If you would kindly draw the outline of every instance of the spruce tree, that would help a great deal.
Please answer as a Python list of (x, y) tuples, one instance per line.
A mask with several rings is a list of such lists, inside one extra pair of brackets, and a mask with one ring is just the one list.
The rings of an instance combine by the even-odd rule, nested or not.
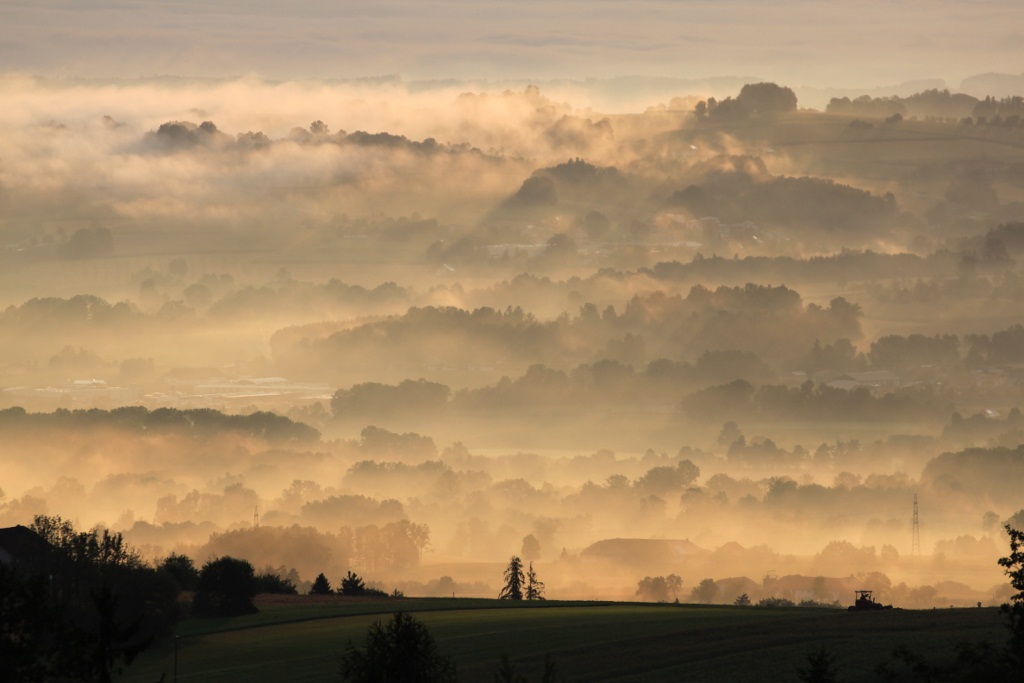
[(518, 556), (512, 556), (508, 565), (504, 573), (505, 584), (499, 595), (499, 599), (523, 600), (523, 588), (525, 581), (525, 577), (523, 571), (522, 562)]
[(329, 581), (324, 573), (320, 573), (313, 582), (309, 592), (310, 595), (329, 595), (333, 593), (333, 590)]
[(527, 600), (544, 600), (543, 593), (545, 587), (543, 582), (539, 581), (533, 567), (531, 561), (527, 574), (527, 579), (525, 596)]

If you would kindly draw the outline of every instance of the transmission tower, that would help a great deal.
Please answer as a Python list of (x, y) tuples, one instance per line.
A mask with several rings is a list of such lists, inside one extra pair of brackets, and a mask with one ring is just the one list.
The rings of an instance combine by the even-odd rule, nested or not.
[(920, 546), (920, 530), (917, 493), (915, 492), (913, 502), (912, 533), (912, 550), (911, 554), (913, 558), (920, 558), (921, 553)]

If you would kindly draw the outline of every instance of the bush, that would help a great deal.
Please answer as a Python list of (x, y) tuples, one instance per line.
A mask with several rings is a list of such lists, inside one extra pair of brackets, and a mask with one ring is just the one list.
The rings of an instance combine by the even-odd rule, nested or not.
[(433, 638), (424, 624), (404, 613), (398, 611), (386, 625), (376, 622), (369, 629), (365, 651), (356, 649), (351, 642), (342, 658), (341, 668), (342, 680), (358, 683), (396, 682), (411, 683), (429, 683), (455, 681), (455, 666), (451, 659), (439, 653)]
[(775, 608), (780, 607), (793, 607), (796, 605), (793, 601), (786, 598), (772, 597), (762, 598), (755, 606), (760, 607)]
[(272, 572), (265, 572), (256, 576), (257, 593), (298, 595), (298, 591), (294, 582), (290, 579), (283, 577), (276, 573)]
[(201, 570), (196, 594), (193, 601), (193, 610), (198, 614), (206, 616), (227, 616), (251, 613), (258, 611), (253, 604), (252, 600), (258, 589), (254, 568), (248, 561), (225, 556), (206, 563)]

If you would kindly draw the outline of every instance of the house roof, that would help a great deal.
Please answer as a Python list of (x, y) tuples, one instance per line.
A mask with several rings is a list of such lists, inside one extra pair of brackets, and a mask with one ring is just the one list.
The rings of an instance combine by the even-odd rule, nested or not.
[(616, 538), (598, 541), (584, 549), (580, 554), (586, 557), (599, 558), (618, 561), (633, 562), (656, 560), (671, 560), (676, 559), (704, 551), (687, 539), (630, 539)]
[(16, 561), (24, 559), (36, 559), (48, 553), (51, 549), (49, 544), (37, 533), (25, 526), (19, 525), (11, 527), (0, 528), (0, 549), (7, 553), (0, 553), (0, 558), (7, 556)]

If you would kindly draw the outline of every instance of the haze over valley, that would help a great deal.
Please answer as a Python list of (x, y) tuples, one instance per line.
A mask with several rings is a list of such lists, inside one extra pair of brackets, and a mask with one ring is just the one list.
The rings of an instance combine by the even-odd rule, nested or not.
[[(0, 527), (29, 526), (41, 515), (121, 534), (146, 563), (238, 557), (308, 593), (321, 572), (337, 583), (348, 571), (394, 595), (497, 598), (510, 555), (533, 563), (552, 599), (719, 603), (781, 599), (834, 608), (865, 588), (886, 604), (917, 609), (1000, 605), (1013, 594), (1000, 564), (1010, 527), (1024, 528), (1024, 77), (1013, 59), (1023, 28), (1011, 3), (946, 3), (953, 17), (908, 3), (791, 3), (781, 18), (746, 3), (642, 3), (648, 13), (625, 31), (623, 9), (604, 2), (576, 30), (549, 28), (583, 12), (578, 3), (484, 3), (483, 13), (447, 23), (409, 2), (334, 9), (311, 1), (293, 16), (260, 2), (248, 14), (224, 0), (172, 17), (164, 3), (110, 4), (87, 16), (66, 1), (0, 8), (0, 48), (0, 402)], [(864, 40), (836, 39), (846, 21)], [(741, 5), (754, 12), (742, 23), (728, 17)], [(132, 37), (98, 49), (100, 35)], [(871, 23), (882, 4), (893, 21)]]

